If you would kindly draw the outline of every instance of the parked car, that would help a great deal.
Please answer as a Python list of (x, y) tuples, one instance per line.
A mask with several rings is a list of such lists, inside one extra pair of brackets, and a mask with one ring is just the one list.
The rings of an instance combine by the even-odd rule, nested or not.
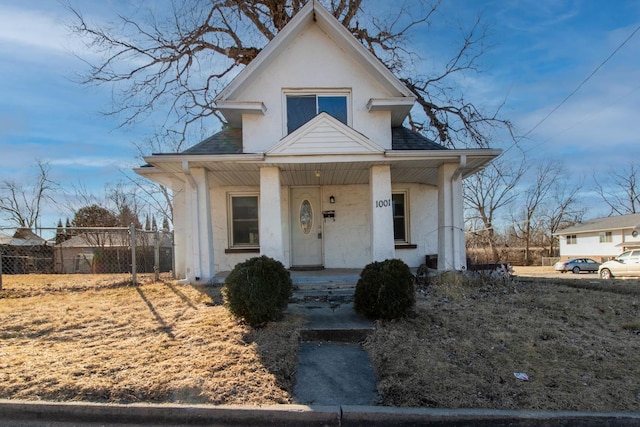
[(600, 265), (598, 272), (600, 278), (607, 280), (616, 277), (623, 277), (640, 276), (640, 250), (631, 250), (622, 253), (615, 258)]
[(574, 274), (578, 274), (582, 272), (594, 272), (594, 273), (599, 271), (600, 264), (594, 260), (589, 258), (575, 258), (557, 262), (554, 266), (555, 270), (564, 273), (571, 270)]

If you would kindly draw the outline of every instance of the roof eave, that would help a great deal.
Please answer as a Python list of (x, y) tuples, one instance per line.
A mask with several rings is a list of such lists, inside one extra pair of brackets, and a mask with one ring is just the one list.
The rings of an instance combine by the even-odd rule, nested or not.
[(401, 126), (407, 116), (415, 103), (415, 96), (409, 96), (407, 97), (376, 98), (369, 99), (366, 107), (369, 112), (384, 111), (391, 111), (391, 126)]

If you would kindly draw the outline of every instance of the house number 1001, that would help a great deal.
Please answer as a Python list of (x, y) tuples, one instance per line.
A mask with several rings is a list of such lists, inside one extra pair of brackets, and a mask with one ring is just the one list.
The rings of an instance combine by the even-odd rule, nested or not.
[(384, 200), (377, 200), (375, 203), (376, 208), (380, 208), (387, 207), (391, 206), (391, 199), (388, 199)]

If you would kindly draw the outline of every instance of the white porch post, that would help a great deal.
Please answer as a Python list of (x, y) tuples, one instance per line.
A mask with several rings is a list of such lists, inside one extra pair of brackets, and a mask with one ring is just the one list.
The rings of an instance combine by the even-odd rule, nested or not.
[(183, 165), (186, 180), (185, 191), (185, 204), (189, 213), (185, 222), (185, 256), (186, 278), (189, 283), (211, 283), (215, 276), (211, 214), (210, 197), (207, 173), (204, 168), (190, 168), (186, 161)]
[(459, 164), (444, 164), (439, 168), (438, 176), (438, 270), (458, 270), (466, 268), (466, 254), (464, 234), (464, 221), (462, 187), (462, 178), (458, 168)]
[(390, 165), (377, 165), (371, 167), (370, 171), (371, 219), (371, 247), (372, 261), (382, 261), (395, 258), (395, 245), (393, 227), (392, 197)]
[(187, 249), (186, 238), (187, 230), (186, 199), (185, 195), (186, 191), (186, 182), (175, 179), (172, 186), (173, 200), (173, 220), (174, 242), (174, 274), (176, 278), (186, 278), (186, 263)]
[(281, 262), (286, 266), (289, 264), (285, 261), (284, 252), (283, 225), (281, 199), (281, 192), (280, 171), (278, 167), (262, 167), (260, 170), (260, 210), (259, 229), (260, 253)]

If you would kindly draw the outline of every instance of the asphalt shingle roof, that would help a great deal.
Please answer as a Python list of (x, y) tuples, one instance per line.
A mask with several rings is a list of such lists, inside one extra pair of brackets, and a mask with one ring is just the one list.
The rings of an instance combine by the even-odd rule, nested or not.
[(556, 234), (565, 234), (589, 232), (625, 229), (632, 229), (640, 224), (640, 214), (631, 214), (627, 215), (615, 216), (589, 220), (566, 228), (558, 231)]
[(392, 130), (392, 150), (446, 150), (447, 148), (427, 138), (419, 133), (404, 127), (394, 127)]
[(190, 148), (183, 151), (181, 154), (186, 154), (190, 155), (197, 154), (201, 154), (205, 155), (210, 154), (242, 154), (242, 129), (238, 128), (227, 128), (213, 135)]
[[(180, 153), (180, 154), (191, 155), (228, 154), (242, 154), (242, 129), (236, 128), (228, 128), (217, 133)], [(446, 150), (447, 148), (429, 139), (418, 133), (404, 127), (394, 127), (392, 130), (392, 150)]]

